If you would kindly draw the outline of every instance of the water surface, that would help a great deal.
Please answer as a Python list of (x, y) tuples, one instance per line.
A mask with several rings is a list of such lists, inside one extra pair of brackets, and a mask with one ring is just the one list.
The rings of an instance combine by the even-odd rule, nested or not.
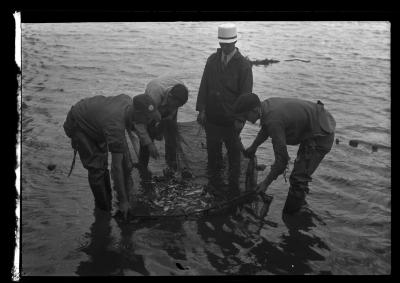
[[(321, 100), (336, 119), (339, 144), (335, 144), (314, 174), (308, 199), (312, 214), (305, 217), (282, 219), (282, 210), (289, 185), (280, 177), (268, 188), (274, 199), (265, 220), (277, 223), (276, 228), (263, 222), (251, 221), (249, 215), (222, 215), (203, 220), (145, 222), (134, 225), (121, 225), (107, 215), (95, 212), (86, 172), (78, 159), (71, 178), (66, 178), (73, 153), (62, 126), (70, 106), (82, 98), (95, 95), (142, 94), (148, 81), (164, 73), (174, 73), (185, 81), (190, 91), (189, 101), (179, 113), (178, 121), (192, 121), (196, 118), (195, 101), (206, 59), (218, 46), (216, 35), (218, 22), (179, 22), (167, 23), (133, 22), (129, 23), (54, 23), (22, 25), (22, 232), (22, 275), (117, 275), (310, 274), (391, 274), (391, 152), (385, 148), (373, 153), (369, 146), (361, 144), (356, 148), (348, 146), (349, 139), (357, 139), (390, 147), (391, 130), (390, 125), (390, 24), (386, 22), (237, 22), (239, 36), (237, 48), (252, 60), (266, 58), (280, 60), (276, 65), (253, 67), (254, 90), (263, 100), (273, 96), (294, 97), (315, 101)], [(259, 162), (270, 166), (274, 159), (271, 143), (267, 140), (257, 152)], [(256, 125), (246, 125), (242, 135), (243, 142), (248, 146), (259, 129)], [(289, 147), (292, 167), (298, 147)], [(309, 59), (310, 63), (283, 60), (292, 58)], [(53, 172), (46, 168), (51, 162), (58, 165)]]

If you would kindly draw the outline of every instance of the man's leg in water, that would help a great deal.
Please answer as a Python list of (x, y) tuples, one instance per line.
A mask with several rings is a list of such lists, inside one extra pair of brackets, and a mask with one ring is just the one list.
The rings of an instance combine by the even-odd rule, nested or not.
[(111, 201), (112, 196), (109, 171), (107, 167), (108, 163), (108, 156), (106, 143), (97, 143), (92, 140), (85, 134), (79, 130), (73, 136), (83, 167), (88, 170), (88, 178), (90, 187), (94, 196), (96, 206), (103, 210), (111, 211)]
[(332, 133), (331, 135), (318, 137), (304, 141), (300, 145), (293, 169), (289, 179), (290, 185), (289, 191), (287, 197), (283, 211), (286, 213), (293, 213), (299, 210), (308, 203), (306, 201), (306, 196), (309, 192), (309, 184), (312, 180), (312, 175), (318, 167), (324, 157), (330, 150), (333, 144), (334, 136)]

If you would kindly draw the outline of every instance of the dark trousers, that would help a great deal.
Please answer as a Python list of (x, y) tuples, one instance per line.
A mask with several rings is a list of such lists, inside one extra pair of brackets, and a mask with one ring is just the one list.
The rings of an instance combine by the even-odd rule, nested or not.
[(241, 149), (238, 136), (233, 126), (228, 127), (224, 127), (210, 123), (206, 123), (205, 127), (207, 147), (208, 163), (208, 173), (211, 184), (219, 186), (217, 185), (221, 183), (221, 173), (223, 161), (222, 150), (222, 144), (225, 144), (227, 151), (229, 167), (229, 185), (235, 188), (239, 187)]
[(305, 196), (309, 191), (308, 183), (312, 181), (312, 175), (315, 171), (324, 157), (331, 149), (333, 144), (334, 138), (333, 132), (331, 135), (325, 136), (320, 136), (308, 139), (304, 141), (300, 144), (299, 148), (292, 172), (289, 179), (290, 185), (289, 193), (293, 193), (301, 198), (305, 198)]
[[(157, 127), (153, 125), (149, 125), (147, 129), (150, 137), (154, 142), (154, 139), (161, 140), (163, 137), (165, 141), (165, 160), (167, 165), (177, 171), (177, 162), (176, 158), (177, 152), (177, 135), (178, 131), (177, 118), (177, 112), (171, 119), (163, 119)], [(140, 145), (139, 159), (139, 163), (142, 168), (147, 168), (149, 161), (150, 156), (149, 151), (147, 146)]]
[(78, 151), (80, 159), (85, 169), (88, 169), (88, 179), (91, 190), (94, 196), (95, 206), (103, 210), (111, 211), (112, 192), (111, 189), (110, 176), (108, 168), (108, 151), (106, 142), (97, 142), (93, 140), (77, 127), (72, 114), (68, 112), (67, 119), (64, 124), (64, 129), (67, 135), (71, 140), (72, 147)]

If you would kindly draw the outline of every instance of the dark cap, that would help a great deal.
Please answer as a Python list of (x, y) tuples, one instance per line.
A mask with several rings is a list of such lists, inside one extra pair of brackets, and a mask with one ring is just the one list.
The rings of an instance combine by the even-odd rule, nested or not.
[(133, 97), (133, 118), (135, 122), (147, 124), (153, 120), (157, 121), (157, 122), (161, 120), (161, 116), (157, 109), (156, 108), (154, 101), (149, 95), (145, 94), (141, 94)]
[(182, 84), (177, 84), (171, 89), (170, 93), (170, 97), (179, 102), (179, 106), (180, 106), (184, 105), (187, 102), (188, 98), (188, 90), (186, 86)]
[(239, 96), (234, 105), (234, 113), (237, 114), (247, 112), (253, 109), (261, 104), (260, 100), (256, 94), (252, 93), (247, 93), (249, 94), (243, 94)]

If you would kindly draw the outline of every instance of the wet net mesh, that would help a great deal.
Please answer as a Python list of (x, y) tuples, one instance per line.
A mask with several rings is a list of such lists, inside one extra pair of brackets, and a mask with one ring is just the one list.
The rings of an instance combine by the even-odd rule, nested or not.
[[(165, 149), (164, 140), (155, 142), (160, 154), (160, 159), (156, 160), (150, 159), (149, 168), (153, 173), (150, 179), (143, 179), (136, 168), (132, 168), (132, 176), (134, 183), (134, 194), (132, 201), (136, 216), (144, 216), (197, 217), (231, 208), (237, 204), (255, 196), (250, 192), (254, 191), (257, 180), (256, 159), (249, 160), (242, 155), (241, 162), (240, 189), (242, 195), (235, 197), (230, 197), (229, 186), (223, 186), (217, 189), (222, 197), (217, 197), (207, 189), (208, 178), (207, 173), (207, 153), (205, 132), (196, 121), (178, 123), (176, 134), (178, 140), (177, 153), (178, 171), (167, 178), (163, 173), (163, 169), (167, 167), (164, 158)], [(223, 164), (222, 175), (223, 179), (227, 184), (229, 166), (225, 148), (223, 145)], [(135, 155), (138, 149), (138, 145), (128, 141), (132, 163), (135, 163)]]

